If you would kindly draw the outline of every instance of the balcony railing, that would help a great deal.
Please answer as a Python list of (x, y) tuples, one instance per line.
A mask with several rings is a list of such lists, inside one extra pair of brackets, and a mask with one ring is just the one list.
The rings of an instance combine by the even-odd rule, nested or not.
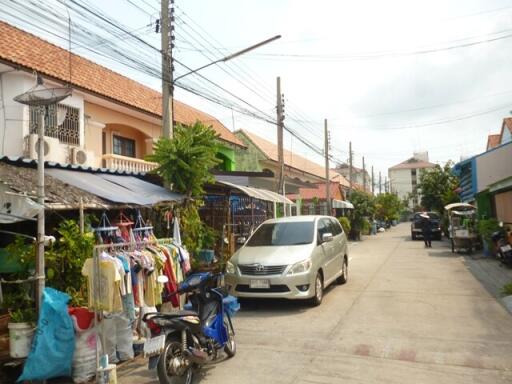
[(106, 154), (102, 156), (105, 167), (110, 169), (119, 170), (129, 171), (134, 172), (148, 172), (156, 168), (158, 165), (157, 163), (149, 162), (145, 161), (141, 159), (134, 158), (113, 154)]

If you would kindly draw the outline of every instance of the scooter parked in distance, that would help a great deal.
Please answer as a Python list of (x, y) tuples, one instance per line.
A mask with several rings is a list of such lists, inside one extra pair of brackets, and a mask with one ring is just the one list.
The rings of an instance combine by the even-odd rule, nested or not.
[(151, 331), (151, 338), (146, 341), (144, 347), (144, 353), (149, 359), (149, 369), (157, 369), (159, 384), (191, 384), (194, 370), (219, 359), (221, 350), (230, 358), (234, 356), (236, 352), (235, 334), (230, 313), (236, 312), (239, 308), (235, 298), (227, 294), (223, 287), (223, 275), (208, 272), (193, 274), (180, 284), (177, 292), (172, 294), (187, 294), (191, 304), (192, 310), (182, 310), (170, 313), (148, 313), (143, 316), (143, 320)]
[(503, 229), (498, 231), (497, 231), (492, 234), (491, 238), (494, 243), (496, 247), (496, 257), (505, 265), (512, 267), (512, 247), (508, 242), (506, 233)]

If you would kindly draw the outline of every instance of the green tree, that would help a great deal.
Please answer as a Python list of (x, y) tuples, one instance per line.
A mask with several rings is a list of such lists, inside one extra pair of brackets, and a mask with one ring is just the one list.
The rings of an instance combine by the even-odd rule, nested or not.
[(386, 221), (394, 220), (398, 220), (403, 206), (402, 202), (399, 197), (395, 194), (391, 193), (384, 193), (378, 195), (375, 199), (375, 218)]
[(418, 188), (421, 194), (421, 204), (427, 211), (436, 211), (440, 213), (444, 212), (444, 206), (451, 203), (461, 201), (458, 195), (455, 191), (459, 185), (459, 179), (451, 171), (453, 163), (449, 161), (442, 167), (438, 165), (431, 169), (427, 169), (421, 174)]
[(196, 198), (201, 198), (204, 193), (203, 186), (207, 183), (215, 181), (210, 170), (222, 161), (215, 157), (219, 149), (218, 136), (212, 128), (207, 126), (197, 121), (194, 125), (187, 127), (179, 124), (175, 127), (173, 139), (165, 138), (159, 139), (154, 148), (154, 153), (146, 157), (148, 161), (156, 162), (158, 165), (154, 172), (161, 176), (165, 182), (172, 185), (174, 190), (186, 195), (187, 199)]
[(154, 170), (167, 184), (172, 185), (173, 189), (185, 195), (186, 199), (182, 208), (180, 218), (183, 235), (182, 239), (185, 247), (195, 255), (208, 242), (210, 229), (201, 222), (198, 211), (204, 194), (203, 186), (207, 183), (212, 183), (216, 181), (210, 171), (221, 161), (216, 156), (219, 150), (219, 137), (212, 128), (197, 121), (195, 124), (189, 127), (178, 124), (175, 128), (173, 139), (163, 138), (156, 143), (153, 154), (146, 157), (150, 161), (158, 163), (158, 167)]
[(354, 208), (351, 220), (352, 237), (358, 238), (361, 231), (365, 229), (368, 224), (368, 220), (374, 216), (375, 212), (375, 200), (373, 196), (367, 193), (360, 191), (353, 191), (350, 196), (350, 200), (354, 207)]

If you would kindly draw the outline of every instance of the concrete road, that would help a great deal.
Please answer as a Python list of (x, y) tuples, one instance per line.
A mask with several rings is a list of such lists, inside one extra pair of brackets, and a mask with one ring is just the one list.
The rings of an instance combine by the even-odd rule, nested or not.
[[(431, 383), (435, 384), (480, 383), (512, 383), (512, 318), (508, 313), (471, 273), (460, 256), (451, 254), (446, 243), (434, 242), (431, 249), (424, 248), (422, 241), (410, 241), (408, 224), (403, 224), (385, 233), (365, 240), (352, 246), (350, 250), (349, 282), (342, 286), (333, 286), (328, 290), (320, 307), (312, 308), (299, 302), (277, 301), (258, 301), (242, 302), (242, 309), (235, 318), (238, 348), (237, 354), (234, 358), (204, 368), (195, 378), (195, 383), (266, 383), (294, 384), (361, 383)], [(152, 383), (158, 380), (143, 367), (135, 365), (118, 376), (121, 383)]]

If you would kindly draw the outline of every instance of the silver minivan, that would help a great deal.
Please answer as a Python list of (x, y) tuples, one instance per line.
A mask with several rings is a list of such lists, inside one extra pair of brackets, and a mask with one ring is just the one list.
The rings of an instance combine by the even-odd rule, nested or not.
[(342, 285), (348, 280), (348, 253), (347, 238), (338, 220), (328, 216), (295, 216), (269, 220), (261, 224), (244, 245), (233, 256), (227, 263), (225, 279), (227, 288), (231, 294), (238, 297), (308, 299), (315, 305), (319, 305), (322, 301), (324, 288), (335, 281)]

